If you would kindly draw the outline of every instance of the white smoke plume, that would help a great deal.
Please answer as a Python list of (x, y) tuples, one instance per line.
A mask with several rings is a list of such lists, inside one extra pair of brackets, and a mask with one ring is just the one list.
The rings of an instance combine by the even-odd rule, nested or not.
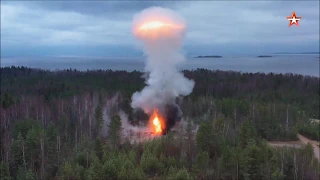
[(126, 113), (120, 109), (119, 114), (121, 120), (122, 126), (122, 133), (125, 137), (129, 136), (127, 135), (130, 131), (135, 132), (143, 131), (145, 129), (143, 128), (139, 128), (141, 127), (134, 126), (129, 122), (128, 117)]
[(147, 57), (147, 60), (145, 70), (148, 74), (146, 81), (147, 86), (140, 92), (133, 93), (131, 106), (135, 109), (139, 108), (143, 109), (146, 113), (150, 114), (155, 109), (160, 109), (169, 103), (174, 103), (176, 98), (179, 96), (185, 96), (190, 94), (194, 86), (194, 81), (187, 79), (182, 73), (178, 71), (176, 65), (186, 60), (182, 53), (181, 49), (186, 30), (186, 24), (183, 18), (172, 10), (158, 7), (153, 7), (144, 10), (136, 15), (135, 16), (133, 22), (133, 34), (142, 44), (144, 52)]

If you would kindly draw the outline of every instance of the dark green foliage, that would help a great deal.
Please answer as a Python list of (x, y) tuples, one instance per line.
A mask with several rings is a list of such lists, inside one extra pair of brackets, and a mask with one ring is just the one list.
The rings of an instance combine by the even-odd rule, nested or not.
[(208, 152), (204, 151), (202, 151), (198, 153), (196, 157), (196, 161), (194, 165), (194, 169), (201, 173), (201, 174), (205, 172), (208, 168), (209, 162), (209, 156)]
[(97, 159), (99, 158), (94, 158), (93, 162), (89, 168), (85, 171), (85, 179), (99, 180), (99, 179), (103, 178), (103, 169), (101, 164), (99, 160)]
[(101, 106), (100, 104), (96, 107), (95, 112), (95, 118), (96, 120), (98, 133), (99, 133), (102, 126), (103, 120), (103, 116)]
[(158, 159), (155, 154), (151, 152), (146, 149), (142, 155), (141, 158), (141, 166), (143, 170), (145, 173), (150, 175), (161, 174), (163, 172), (164, 166)]
[(129, 177), (128, 179), (131, 179), (144, 180), (146, 177), (144, 173), (141, 168), (136, 168), (132, 169), (130, 172), (129, 170), (129, 174), (128, 178)]
[(192, 177), (185, 168), (181, 169), (176, 169), (172, 167), (170, 167), (168, 174), (168, 178), (166, 179), (171, 180), (190, 180), (194, 179)]
[(299, 125), (298, 124), (298, 129), (299, 133), (300, 133), (313, 140), (320, 141), (320, 123), (314, 122), (316, 123), (313, 123), (309, 122), (311, 123), (306, 123)]
[(105, 175), (106, 179), (115, 179), (117, 176), (117, 172), (118, 172), (113, 161), (107, 161), (109, 160), (105, 161), (104, 165), (103, 166), (103, 172)]
[(112, 117), (109, 127), (109, 138), (111, 143), (114, 149), (116, 147), (120, 144), (121, 137), (120, 133), (121, 133), (122, 128), (120, 116), (116, 115)]
[(1, 107), (3, 107), (5, 109), (9, 107), (15, 103), (15, 100), (13, 96), (12, 98), (11, 94), (10, 96), (8, 92), (6, 92), (5, 92), (2, 97), (2, 95), (0, 96), (1, 98), (0, 97)]
[(281, 173), (279, 168), (276, 168), (274, 172), (272, 173), (271, 178), (273, 180), (283, 180), (284, 179), (284, 175), (282, 174)]
[(96, 138), (95, 143), (95, 152), (97, 155), (100, 160), (102, 158), (104, 149), (103, 150), (103, 145), (100, 138)]
[[(224, 103), (222, 108), (224, 113), (230, 113), (233, 109), (223, 108), (226, 106), (237, 106), (240, 113), (245, 112), (249, 104), (237, 99), (250, 100), (254, 99), (258, 101), (271, 102), (281, 102), (287, 104), (296, 104), (308, 113), (310, 117), (316, 118), (320, 119), (319, 110), (319, 78), (292, 74), (277, 74), (247, 73), (216, 71), (202, 69), (198, 69), (193, 71), (183, 71), (185, 76), (194, 80), (196, 83), (191, 97), (196, 98), (200, 96), (209, 95), (215, 97), (215, 99), (231, 98), (235, 99)], [(131, 72), (121, 71), (102, 70), (88, 71), (83, 72), (75, 70), (65, 70), (58, 73), (47, 71), (22, 67), (16, 67), (1, 67), (1, 92), (9, 92), (14, 96), (18, 96), (28, 94), (39, 95), (50, 101), (62, 97), (69, 97), (75, 94), (96, 90), (105, 90), (111, 93), (119, 91), (127, 97), (130, 97), (134, 92), (144, 87), (144, 79), (141, 78), (142, 73), (135, 71)], [(42, 86), (34, 86), (35, 83)]]
[(223, 179), (236, 179), (237, 175), (237, 173), (239, 170), (239, 166), (242, 167), (244, 167), (243, 158), (243, 156), (238, 154), (240, 151), (237, 149), (233, 147), (224, 147), (222, 150), (222, 154), (219, 160), (218, 161), (218, 165), (219, 177)]
[[(61, 166), (61, 170), (60, 177), (63, 179), (74, 180), (72, 179), (79, 180), (83, 178), (84, 177), (82, 177), (84, 169), (80, 166), (76, 164), (76, 165), (70, 163), (70, 162), (66, 162)], [(85, 172), (89, 174), (87, 171)]]
[(56, 153), (57, 143), (57, 134), (58, 134), (56, 126), (52, 123), (50, 123), (46, 131), (45, 132), (46, 139), (45, 143), (45, 147), (47, 151), (47, 157), (48, 157), (46, 165), (47, 165), (47, 169), (45, 170), (49, 173), (48, 174), (49, 177), (55, 174), (58, 168), (58, 154)]
[(25, 147), (25, 141), (21, 135), (20, 132), (16, 139), (14, 139), (11, 145), (11, 149), (13, 160), (12, 164), (15, 169), (19, 169), (17, 168), (21, 165), (26, 166), (26, 163), (23, 158), (23, 151)]
[(214, 131), (217, 136), (222, 137), (224, 136), (224, 131), (226, 128), (225, 129), (226, 124), (225, 119), (221, 117), (218, 117), (218, 118), (214, 120)]
[(240, 142), (240, 146), (243, 148), (248, 147), (246, 146), (250, 143), (254, 143), (255, 142), (256, 134), (255, 130), (251, 124), (249, 120), (245, 120), (242, 125), (240, 131), (240, 138), (239, 136)]
[(1, 161), (0, 168), (0, 180), (10, 180), (12, 179), (10, 175), (9, 167), (7, 163), (3, 161)]
[(19, 180), (35, 180), (37, 179), (34, 173), (31, 169), (29, 169), (26, 171), (25, 172), (24, 168), (19, 168), (18, 173), (17, 171), (16, 179)]
[(197, 144), (200, 150), (203, 151), (209, 152), (211, 154), (214, 152), (215, 140), (214, 130), (212, 125), (208, 120), (207, 122), (203, 122), (200, 126), (197, 133), (196, 138)]
[(33, 120), (27, 119), (25, 120), (15, 124), (15, 126), (13, 130), (13, 137), (16, 138), (17, 138), (19, 134), (24, 138), (22, 139), (26, 139), (28, 133), (30, 129), (38, 129), (40, 128), (39, 123)]
[(246, 161), (247, 171), (248, 175), (247, 176), (251, 179), (262, 179), (262, 176), (260, 167), (262, 159), (261, 149), (254, 144), (250, 144), (245, 150), (244, 155), (246, 157)]
[[(185, 142), (178, 139), (174, 139), (172, 134), (166, 137), (146, 142), (143, 146), (133, 145), (126, 150), (121, 150), (110, 147), (103, 148), (101, 141), (98, 137), (94, 142), (84, 141), (73, 152), (76, 156), (68, 156), (60, 166), (57, 174), (50, 176), (62, 179), (141, 179), (156, 177), (163, 179), (197, 179), (202, 178), (213, 179), (290, 179), (294, 177), (293, 166), (299, 166), (298, 177), (305, 177), (313, 180), (320, 171), (315, 168), (320, 164), (314, 159), (312, 146), (308, 145), (300, 150), (286, 151), (273, 149), (265, 142), (248, 136), (254, 133), (249, 122), (244, 121), (240, 133), (244, 143), (240, 143), (234, 147), (227, 141), (220, 145), (221, 153), (211, 157), (207, 151), (198, 151), (194, 158), (193, 166), (186, 170), (187, 162), (174, 156), (165, 156), (170, 154), (174, 155), (174, 151), (185, 152), (183, 143), (188, 143), (187, 138)], [(36, 146), (36, 137), (41, 131), (45, 131), (48, 147), (53, 146), (53, 137), (56, 133), (55, 125), (51, 124), (44, 130), (36, 126), (28, 131), (25, 142), (20, 134), (14, 141), (12, 145), (12, 152), (16, 160), (15, 162), (17, 169), (14, 175), (15, 179), (37, 179), (36, 171), (30, 168), (33, 163), (37, 162), (38, 156), (31, 156), (30, 152), (33, 148), (34, 153), (40, 151)], [(211, 124), (206, 122), (202, 124), (198, 131), (197, 137), (200, 145), (205, 138), (204, 134), (210, 134), (214, 128)], [(8, 178), (9, 170), (3, 161), (1, 164), (1, 171), (7, 172), (2, 175)], [(25, 146), (25, 153), (31, 157), (26, 157), (26, 167), (24, 164), (22, 153), (22, 146)], [(170, 147), (180, 142), (183, 145), (176, 148), (165, 149)], [(56, 157), (56, 152), (48, 150), (48, 155), (52, 154), (52, 157)], [(53, 167), (58, 166), (49, 158), (48, 164), (52, 164)], [(51, 166), (47, 166), (47, 172), (53, 172)], [(202, 144), (204, 149), (209, 147)], [(214, 124), (218, 127), (219, 121)], [(303, 166), (298, 163), (296, 162), (302, 162)], [(139, 147), (143, 148), (141, 153)], [(250, 137), (245, 140), (244, 137)], [(218, 166), (211, 166), (215, 164)]]

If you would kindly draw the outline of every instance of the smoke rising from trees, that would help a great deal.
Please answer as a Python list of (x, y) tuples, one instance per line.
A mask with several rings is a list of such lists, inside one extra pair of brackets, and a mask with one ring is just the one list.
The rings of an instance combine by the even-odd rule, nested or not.
[[(166, 116), (170, 116), (171, 121), (175, 121), (181, 114), (180, 108), (175, 103), (177, 97), (189, 95), (192, 91), (194, 86), (194, 81), (190, 80), (183, 76), (183, 74), (177, 70), (176, 65), (186, 60), (181, 51), (181, 49), (186, 30), (186, 24), (183, 18), (172, 10), (158, 7), (153, 7), (144, 10), (136, 15), (135, 16), (133, 22), (133, 33), (140, 43), (146, 56), (146, 63), (145, 70), (148, 75), (146, 79), (146, 86), (142, 91), (133, 93), (131, 106), (135, 109), (142, 108), (146, 114), (150, 114), (154, 109), (158, 109)], [(152, 27), (142, 31), (140, 28), (147, 23)], [(176, 117), (172, 117), (172, 112), (175, 112)], [(173, 110), (168, 110), (168, 106), (174, 108)], [(170, 128), (172, 123), (174, 126), (174, 122), (170, 122)]]

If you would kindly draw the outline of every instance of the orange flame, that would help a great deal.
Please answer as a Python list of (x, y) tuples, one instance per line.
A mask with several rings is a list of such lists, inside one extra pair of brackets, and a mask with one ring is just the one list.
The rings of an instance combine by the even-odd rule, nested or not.
[(157, 116), (153, 119), (153, 124), (155, 127), (156, 134), (157, 133), (161, 133), (162, 129), (161, 128), (161, 124)]
[(155, 111), (154, 109), (152, 116), (151, 116), (153, 128), (154, 128), (155, 134), (161, 134), (164, 128), (164, 123), (162, 122), (164, 122), (163, 118), (157, 109)]

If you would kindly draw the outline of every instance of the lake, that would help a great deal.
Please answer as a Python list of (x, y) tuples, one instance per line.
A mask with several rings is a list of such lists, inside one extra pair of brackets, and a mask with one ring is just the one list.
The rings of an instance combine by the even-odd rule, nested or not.
[[(184, 62), (178, 65), (178, 69), (188, 69), (188, 70), (200, 68), (218, 70), (226, 70), (246, 72), (283, 73), (290, 73), (314, 76), (319, 77), (319, 54), (313, 55), (274, 55), (273, 57), (259, 58), (252, 56), (231, 57), (233, 56), (218, 58), (194, 58), (190, 57)], [(144, 58), (103, 57), (99, 58), (79, 57), (23, 57), (25, 58), (17, 57), (13, 57), (9, 58), (1, 58), (1, 67), (10, 66), (25, 66), (33, 68), (37, 68), (53, 70), (62, 69), (69, 69), (69, 68), (81, 70), (106, 69), (121, 70), (134, 71), (132, 70), (144, 71)]]

